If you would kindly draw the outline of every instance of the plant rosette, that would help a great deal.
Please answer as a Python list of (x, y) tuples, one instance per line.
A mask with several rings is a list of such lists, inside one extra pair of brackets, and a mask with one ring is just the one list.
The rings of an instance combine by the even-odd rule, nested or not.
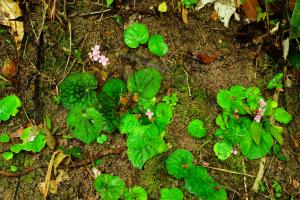
[[(219, 159), (224, 160), (230, 157), (233, 147), (239, 144), (243, 155), (252, 160), (260, 158), (266, 155), (270, 150), (274, 144), (274, 140), (282, 146), (283, 140), (282, 135), (283, 131), (283, 128), (273, 123), (270, 119), (275, 119), (278, 123), (287, 124), (292, 120), (292, 116), (282, 107), (278, 107), (278, 103), (271, 99), (264, 100), (260, 93), (260, 89), (256, 87), (245, 88), (241, 86), (233, 86), (228, 90), (220, 90), (217, 95), (217, 101), (220, 107), (222, 107), (222, 113), (217, 116), (216, 123), (220, 128), (215, 133), (215, 135), (221, 138), (221, 141), (215, 144), (214, 150)], [(280, 76), (271, 79), (270, 88), (276, 88), (280, 87)]]

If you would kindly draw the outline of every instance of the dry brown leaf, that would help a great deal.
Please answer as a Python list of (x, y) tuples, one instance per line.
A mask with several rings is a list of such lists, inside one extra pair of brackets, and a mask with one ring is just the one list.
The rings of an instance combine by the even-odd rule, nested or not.
[(47, 172), (45, 180), (40, 186), (41, 186), (42, 196), (44, 197), (41, 199), (45, 200), (47, 199), (48, 191), (49, 191), (49, 187), (51, 179), (51, 175), (55, 159), (57, 153), (58, 155), (59, 151), (55, 151), (57, 152), (54, 152), (51, 158), (50, 163), (49, 163)]
[(210, 54), (210, 55), (202, 53), (198, 53), (197, 56), (198, 59), (204, 64), (209, 64), (215, 61), (217, 57), (217, 55), (215, 54)]
[(9, 79), (15, 76), (17, 72), (17, 62), (14, 60), (12, 60), (8, 58), (9, 59), (6, 59), (3, 66), (1, 72), (2, 70), (2, 75), (7, 78)]
[(258, 0), (246, 0), (242, 5), (243, 11), (244, 9), (245, 14), (249, 20), (254, 22), (255, 20), (256, 22), (257, 17), (257, 13), (256, 8), (259, 7), (260, 7)]
[(57, 175), (56, 180), (51, 180), (50, 183), (49, 187), (49, 191), (51, 194), (55, 194), (57, 193), (57, 189), (60, 183), (60, 182), (65, 181), (71, 180), (70, 179), (70, 178), (68, 174), (67, 175), (66, 171), (60, 169), (59, 171), (58, 169), (58, 177)]
[(188, 10), (186, 8), (182, 8), (182, 19), (185, 24), (188, 24)]
[(211, 20), (216, 21), (218, 20), (218, 12), (216, 11), (214, 11), (210, 17)]
[(10, 27), (10, 31), (13, 36), (16, 43), (17, 49), (18, 52), (21, 47), (21, 43), (24, 35), (24, 26), (23, 22), (18, 21), (14, 21), (19, 17), (22, 16), (22, 13), (18, 3), (12, 0), (0, 0), (0, 24)]

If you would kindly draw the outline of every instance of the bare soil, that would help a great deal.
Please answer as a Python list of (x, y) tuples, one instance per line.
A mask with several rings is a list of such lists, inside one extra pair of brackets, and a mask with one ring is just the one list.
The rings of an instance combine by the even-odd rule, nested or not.
[[(114, 8), (102, 14), (90, 14), (107, 9), (95, 1), (68, 1), (66, 7), (67, 15), (65, 19), (60, 15), (51, 21), (48, 13), (43, 27), (43, 5), (33, 1), (22, 5), (24, 9), (25, 35), (23, 46), (18, 57), (9, 32), (0, 36), (0, 67), (7, 58), (18, 60), (18, 75), (11, 80), (12, 85), (0, 91), (0, 97), (14, 93), (22, 99), (23, 106), (18, 115), (7, 122), (0, 122), (0, 132), (13, 132), (26, 125), (29, 119), (38, 124), (43, 122), (43, 117), (46, 113), (53, 119), (53, 127), (58, 128), (55, 137), (59, 146), (69, 147), (78, 146), (83, 149), (85, 158), (107, 149), (126, 146), (126, 137), (118, 133), (108, 135), (109, 141), (101, 145), (97, 144), (87, 145), (75, 140), (64, 139), (63, 135), (69, 134), (65, 121), (67, 112), (61, 105), (56, 105), (53, 98), (57, 93), (57, 85), (63, 80), (66, 67), (74, 71), (92, 71), (103, 84), (105, 74), (126, 79), (133, 69), (140, 69), (146, 67), (153, 67), (162, 73), (164, 81), (160, 98), (169, 90), (178, 94), (179, 102), (175, 109), (173, 122), (169, 125), (165, 139), (171, 150), (148, 161), (142, 170), (135, 169), (127, 159), (126, 151), (120, 154), (112, 154), (101, 158), (103, 164), (99, 168), (102, 173), (111, 173), (124, 179), (127, 186), (141, 185), (145, 187), (151, 199), (159, 199), (159, 188), (176, 186), (183, 189), (184, 183), (169, 176), (164, 166), (164, 159), (175, 149), (182, 148), (192, 151), (198, 164), (205, 162), (214, 167), (239, 172), (245, 169), (247, 174), (256, 175), (258, 171), (259, 160), (249, 161), (239, 154), (225, 161), (218, 160), (213, 151), (213, 145), (218, 140), (212, 136), (216, 129), (215, 118), (220, 111), (216, 101), (217, 90), (235, 85), (251, 86), (255, 85), (262, 88), (265, 97), (271, 97), (272, 93), (266, 90), (267, 81), (277, 72), (282, 71), (261, 49), (261, 45), (255, 45), (251, 43), (241, 43), (236, 40), (236, 32), (243, 23), (231, 20), (229, 28), (225, 28), (221, 22), (209, 19), (214, 9), (208, 6), (200, 11), (189, 11), (189, 24), (183, 23), (175, 1), (169, 1), (169, 11), (162, 15), (149, 9), (151, 5), (158, 5), (159, 1), (150, 0), (134, 5), (133, 1), (123, 1), (117, 0)], [(294, 117), (293, 122), (285, 128), (283, 151), (288, 158), (287, 162), (280, 161), (274, 156), (267, 156), (265, 175), (263, 180), (268, 186), (266, 191), (256, 194), (250, 191), (255, 178), (247, 177), (245, 182), (243, 176), (213, 169), (207, 169), (215, 180), (226, 187), (229, 199), (246, 199), (246, 195), (251, 199), (269, 199), (275, 193), (271, 186), (274, 179), (283, 187), (282, 199), (300, 199), (300, 96), (300, 72), (288, 67), (286, 75), (291, 81), (290, 87), (286, 87), (280, 98), (280, 102)], [(44, 181), (47, 171), (47, 167), (41, 167), (24, 176), (18, 177), (0, 176), (0, 200), (16, 199), (23, 200), (35, 200), (42, 199), (39, 184)], [(80, 199), (85, 200), (99, 199), (92, 185), (94, 179), (91, 170), (91, 163), (66, 170), (71, 180), (60, 182), (57, 194), (49, 194), (47, 199), (55, 200)], [(125, 46), (122, 35), (125, 25), (134, 21), (143, 23), (148, 26), (151, 34), (161, 33), (169, 46), (169, 52), (164, 58), (158, 58), (150, 55), (145, 45), (131, 51)], [(11, 161), (5, 161), (0, 157), (0, 171), (8, 171), (10, 165), (17, 165), (21, 171), (41, 163), (48, 163), (53, 152), (46, 147), (40, 154), (20, 153)], [(202, 119), (209, 131), (209, 137), (199, 140), (189, 137), (186, 128), (189, 121), (196, 118)], [(99, 44), (103, 53), (109, 58), (110, 64), (107, 69), (89, 61), (87, 54), (95, 44)], [(194, 57), (199, 53), (216, 54), (217, 58), (213, 63), (203, 64)], [(71, 40), (71, 51), (77, 50), (81, 52), (82, 62), (69, 52)], [(114, 14), (122, 17), (124, 24), (117, 24), (113, 18)], [(0, 143), (0, 152), (4, 152), (9, 146)], [(58, 2), (56, 12), (63, 11), (62, 2)], [(185, 191), (185, 199), (197, 199), (186, 191)], [(40, 30), (41, 38), (36, 37)], [(73, 163), (81, 161), (73, 159)]]

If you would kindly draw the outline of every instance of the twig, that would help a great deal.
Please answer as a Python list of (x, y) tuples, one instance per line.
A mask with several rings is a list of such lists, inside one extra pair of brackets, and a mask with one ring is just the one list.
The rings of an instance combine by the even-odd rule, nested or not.
[[(113, 149), (109, 149), (101, 151), (92, 158), (81, 161), (77, 163), (72, 163), (74, 164), (67, 166), (63, 166), (59, 168), (75, 168), (79, 167), (84, 166), (93, 162), (93, 160), (98, 159), (105, 156), (112, 154), (119, 154), (123, 152), (126, 148), (125, 146)], [(49, 165), (46, 163), (40, 163), (36, 165), (23, 170), (24, 171), (13, 173), (4, 171), (0, 171), (0, 176), (13, 177), (18, 177), (26, 175), (35, 170), (41, 168), (45, 168)]]
[[(244, 181), (245, 195), (245, 200), (248, 200), (247, 183), (247, 179), (245, 175), (244, 177)], [(243, 173), (245, 174), (246, 173), (244, 159), (242, 160), (243, 168)]]
[(259, 189), (259, 183), (260, 183), (262, 178), (263, 178), (264, 173), (264, 169), (266, 161), (266, 159), (264, 156), (262, 159), (261, 157), (259, 168), (259, 170), (257, 174), (256, 178), (252, 187), (252, 191), (256, 192), (257, 193)]
[(188, 89), (189, 97), (193, 96), (191, 95), (191, 91), (189, 83), (189, 76), (185, 69), (182, 70), (185, 72), (186, 76), (186, 80)]
[(94, 15), (103, 14), (103, 13), (111, 11), (111, 9), (107, 9), (105, 10), (93, 12), (91, 12), (87, 14), (82, 14), (78, 16), (82, 17)]
[(203, 165), (202, 164), (203, 167), (216, 170), (228, 173), (241, 175), (250, 177), (255, 178), (255, 176), (253, 175), (243, 173), (229, 170), (220, 168), (214, 167)]

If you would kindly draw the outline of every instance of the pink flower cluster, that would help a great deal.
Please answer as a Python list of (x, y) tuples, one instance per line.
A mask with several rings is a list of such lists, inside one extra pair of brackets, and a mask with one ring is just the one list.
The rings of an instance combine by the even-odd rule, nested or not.
[(152, 119), (152, 118), (154, 114), (153, 111), (152, 113), (150, 109), (147, 109), (147, 112), (145, 114), (148, 118), (149, 120)]
[(265, 103), (264, 99), (261, 98), (258, 103), (259, 103), (259, 107), (256, 115), (254, 118), (254, 120), (258, 123), (260, 122), (263, 115), (265, 111), (266, 101)]
[(100, 47), (99, 45), (95, 45), (95, 47), (90, 49), (92, 49), (92, 52), (89, 52), (88, 54), (91, 60), (93, 61), (97, 61), (104, 66), (106, 66), (110, 63), (109, 62), (108, 58), (101, 54), (100, 51)]

